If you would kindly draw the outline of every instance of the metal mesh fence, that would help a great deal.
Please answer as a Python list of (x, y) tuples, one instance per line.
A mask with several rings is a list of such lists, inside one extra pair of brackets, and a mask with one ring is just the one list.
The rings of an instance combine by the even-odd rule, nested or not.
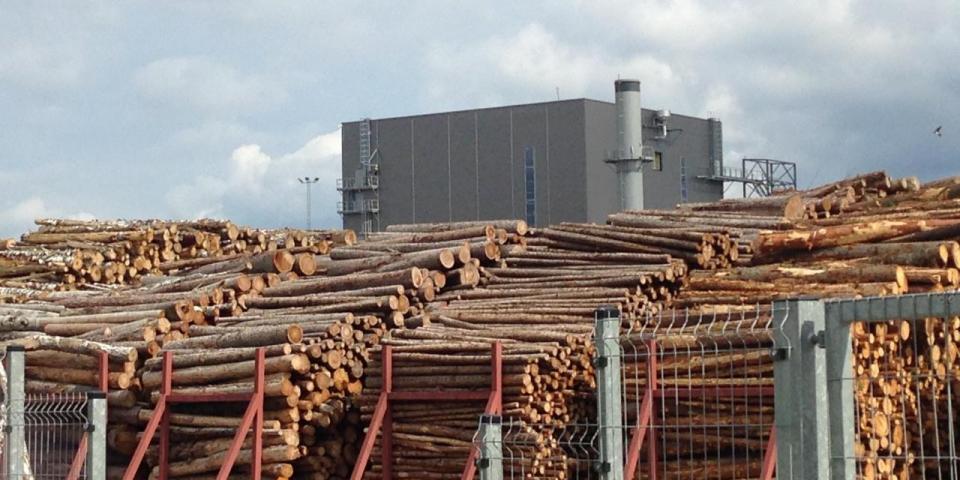
[[(51, 394), (27, 395), (25, 399), (23, 420), (22, 424), (7, 424), (8, 430), (13, 427), (23, 427), (26, 448), (21, 460), (25, 474), (8, 477), (0, 471), (0, 478), (10, 478), (10, 480), (31, 479), (63, 479), (68, 477), (68, 473), (75, 460), (76, 453), (86, 430), (87, 422), (87, 399), (84, 393)], [(0, 454), (1, 465), (6, 465), (6, 447)], [(81, 466), (79, 478), (86, 478), (85, 468)], [(79, 466), (84, 459), (77, 459)]]
[(960, 458), (957, 454), (960, 447), (960, 404), (954, 399), (960, 390), (960, 363), (957, 358), (960, 341), (960, 317), (870, 323), (858, 322), (851, 324), (851, 336), (853, 344), (853, 373), (843, 380), (851, 383), (854, 392), (856, 428), (854, 448), (857, 476), (864, 479), (885, 478), (903, 479), (907, 478), (960, 479)]
[[(599, 462), (598, 429), (596, 424), (567, 424), (563, 426), (552, 424), (530, 424), (516, 418), (505, 418), (500, 428), (500, 457), (490, 458), (502, 463), (504, 479), (512, 480), (529, 479), (551, 479), (591, 480), (599, 478)], [(481, 439), (478, 435), (473, 441), (478, 448), (482, 448)]]
[(771, 435), (774, 424), (774, 389), (773, 366), (775, 347), (790, 349), (775, 338), (774, 327), (786, 320), (788, 306), (759, 305), (718, 312), (672, 311), (649, 317), (643, 325), (626, 333), (621, 341), (625, 443), (628, 447), (627, 474), (631, 473), (630, 464), (636, 465), (636, 474), (631, 478), (670, 478), (755, 479), (772, 472)]
[(86, 392), (33, 393), (24, 394), (26, 380), (24, 376), (24, 353), (20, 351), (15, 354), (0, 351), (0, 430), (0, 479), (21, 480), (65, 479), (87, 479), (87, 468), (81, 445), (85, 443), (89, 424), (88, 411), (88, 397)]
[[(772, 478), (775, 456), (771, 435), (774, 431), (774, 354), (780, 349), (791, 349), (785, 338), (775, 338), (775, 328), (787, 320), (788, 305), (740, 307), (721, 312), (671, 311), (648, 317), (621, 335), (611, 355), (619, 358), (621, 423), (618, 427), (625, 449), (616, 459), (630, 479), (673, 478), (747, 479)], [(587, 423), (547, 424), (525, 423), (515, 418), (504, 418), (498, 438), (504, 479), (601, 479), (607, 466), (601, 452), (606, 425), (600, 427), (595, 410)], [(481, 428), (474, 443), (482, 450)], [(603, 404), (594, 398), (587, 400), (597, 409)], [(601, 351), (598, 361), (598, 374), (604, 359)]]

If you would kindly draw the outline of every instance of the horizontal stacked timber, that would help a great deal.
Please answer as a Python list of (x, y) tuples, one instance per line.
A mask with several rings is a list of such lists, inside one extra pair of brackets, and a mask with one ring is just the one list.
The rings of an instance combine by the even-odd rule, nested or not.
[[(257, 239), (257, 247), (244, 251), (219, 245), (189, 257), (182, 255), (137, 278), (138, 287), (101, 288), (89, 282), (82, 285), (66, 281), (48, 290), (27, 286), (4, 289), (6, 303), (0, 305), (0, 343), (27, 346), (27, 391), (33, 393), (75, 392), (99, 388), (98, 354), (108, 355), (110, 471), (119, 476), (136, 447), (139, 432), (152, 415), (162, 377), (160, 355), (166, 351), (174, 352), (174, 394), (250, 394), (256, 348), (266, 347), (264, 470), (280, 478), (293, 476), (293, 463), (309, 453), (324, 452), (333, 471), (348, 472), (361, 430), (358, 415), (348, 413), (349, 398), (359, 395), (368, 346), (376, 343), (384, 331), (380, 318), (346, 313), (335, 316), (283, 315), (283, 311), (247, 316), (240, 300), (299, 277), (315, 276), (318, 254), (328, 252), (332, 245), (355, 242), (352, 232), (240, 231), (234, 236), (227, 221), (216, 223), (224, 238)], [(190, 446), (178, 450), (169, 468), (173, 478), (212, 475), (219, 469), (245, 406), (238, 403), (218, 406), (180, 403), (171, 416), (171, 443)], [(29, 234), (23, 239), (32, 243), (51, 240), (50, 235), (82, 235), (88, 242), (113, 237), (109, 226), (39, 221), (59, 227), (56, 233), (42, 227), (44, 236)], [(136, 226), (141, 233), (126, 238), (147, 238), (158, 229), (159, 222), (133, 222), (122, 225), (126, 232)], [(215, 228), (205, 221), (190, 224), (163, 222), (167, 232), (189, 232), (191, 228)], [(237, 460), (238, 470), (250, 468), (249, 444)], [(153, 477), (158, 475), (155, 450), (146, 458)]]
[(676, 243), (684, 248), (663, 248), (653, 251), (657, 253), (669, 253), (684, 260), (693, 268), (710, 269), (725, 268), (731, 265), (747, 263), (752, 252), (751, 242), (760, 229), (790, 228), (791, 223), (783, 217), (761, 216), (745, 218), (742, 214), (725, 211), (706, 212), (679, 210), (645, 210), (623, 212), (610, 215), (608, 221), (612, 228), (628, 233), (685, 241)]
[[(73, 289), (89, 284), (117, 285), (122, 284), (138, 284), (141, 277), (149, 274), (174, 273), (220, 262), (225, 259), (247, 257), (279, 249), (288, 249), (295, 253), (327, 253), (333, 245), (354, 244), (357, 234), (348, 230), (264, 230), (241, 227), (227, 221), (214, 220), (180, 221), (145, 220), (88, 221), (55, 219), (37, 219), (38, 231), (24, 234), (18, 243), (5, 241), (0, 249), (0, 285), (31, 289)], [(298, 273), (310, 275), (299, 268), (302, 262), (296, 262)]]
[[(337, 261), (350, 262), (375, 257), (392, 245), (403, 245), (406, 252), (414, 251), (409, 245), (428, 240), (445, 242), (445, 248), (455, 249), (457, 261), (475, 258), (473, 274), (447, 271), (447, 283), (431, 302), (419, 305), (429, 323), (415, 330), (395, 328), (381, 342), (393, 348), (393, 387), (395, 391), (432, 389), (482, 391), (490, 388), (491, 341), (503, 341), (503, 414), (524, 423), (522, 437), (538, 439), (523, 446), (528, 463), (524, 468), (530, 479), (572, 478), (581, 467), (561, 445), (566, 424), (587, 422), (594, 416), (591, 398), (596, 386), (591, 361), (594, 310), (600, 305), (615, 304), (623, 311), (626, 325), (636, 324), (645, 314), (656, 311), (678, 292), (687, 270), (686, 263), (671, 256), (672, 251), (693, 258), (708, 240), (692, 235), (649, 235), (590, 224), (563, 224), (549, 229), (529, 230), (516, 221), (497, 221), (482, 229), (467, 223), (448, 228), (434, 225), (400, 225), (357, 247), (372, 252), (368, 257), (352, 256)], [(431, 403), (398, 403), (394, 408), (394, 475), (399, 478), (460, 478), (483, 402)], [(360, 405), (365, 420), (373, 414), (382, 384), (379, 356), (374, 354)], [(378, 478), (381, 472), (378, 442), (366, 478)], [(330, 255), (335, 258), (352, 249), (337, 249)], [(456, 249), (458, 240), (472, 247)], [(369, 269), (379, 268), (372, 262), (364, 265)]]
[[(596, 423), (593, 322), (595, 308), (610, 304), (619, 309), (634, 361), (627, 366), (628, 402), (640, 401), (645, 382), (644, 342), (654, 337), (661, 346), (658, 381), (663, 388), (770, 387), (772, 379), (769, 330), (776, 313), (756, 305), (803, 295), (830, 298), (949, 290), (960, 285), (960, 181), (950, 179), (924, 184), (875, 172), (812, 189), (768, 198), (681, 205), (678, 209), (615, 213), (605, 225), (570, 223), (534, 228), (519, 220), (395, 225), (358, 243), (350, 231), (254, 230), (223, 221), (171, 222), (162, 221), (94, 222), (39, 220), (40, 230), (0, 244), (0, 303), (0, 345), (26, 345), (30, 392), (85, 391), (100, 386), (99, 356), (108, 358), (110, 471), (122, 471), (160, 397), (162, 353), (172, 351), (174, 394), (239, 394), (251, 392), (255, 349), (266, 348), (264, 467), (270, 478), (348, 479), (383, 383), (379, 352), (387, 344), (394, 350), (393, 383), (396, 390), (484, 391), (490, 388), (491, 342), (503, 343), (503, 415), (515, 419), (528, 479), (583, 478), (592, 465), (569, 446), (570, 426)], [(948, 442), (945, 416), (920, 419), (923, 410), (946, 411), (945, 392), (956, 387), (960, 320), (932, 319), (926, 322), (875, 325), (855, 333), (861, 467), (879, 478), (922, 477), (940, 466), (934, 459), (908, 461), (902, 452), (935, 450)], [(743, 477), (757, 473), (772, 416), (772, 399), (664, 398), (658, 410), (663, 431), (661, 477)], [(394, 407), (394, 474), (396, 478), (459, 478), (485, 401), (443, 403), (399, 402)], [(215, 478), (243, 412), (243, 405), (178, 404), (171, 419), (171, 477)], [(238, 458), (234, 476), (250, 471), (250, 438)], [(377, 443), (365, 477), (378, 478), (382, 470)], [(156, 445), (140, 474), (158, 476)], [(694, 435), (699, 424), (734, 435)], [(919, 436), (917, 424), (942, 434)]]
[[(644, 403), (654, 390), (658, 393), (652, 410), (658, 461), (657, 478), (759, 478), (774, 417), (773, 364), (770, 359), (770, 349), (774, 346), (772, 327), (783, 320), (784, 311), (754, 306), (730, 306), (724, 313), (708, 306), (701, 312), (694, 310), (669, 310), (648, 317), (642, 326), (621, 336), (625, 420), (631, 432), (638, 426)], [(649, 465), (642, 459), (636, 478), (649, 478)]]
[[(392, 384), (395, 392), (431, 390), (442, 384), (444, 393), (463, 391), (487, 392), (492, 388), (491, 340), (499, 340), (503, 344), (501, 393), (503, 414), (537, 420), (552, 425), (571, 421), (572, 413), (566, 408), (571, 399), (565, 398), (576, 389), (577, 372), (589, 367), (589, 357), (576, 357), (575, 352), (584, 350), (576, 336), (562, 333), (534, 332), (522, 328), (476, 329), (457, 329), (437, 325), (414, 330), (396, 330), (383, 343), (393, 348)], [(418, 402), (396, 403), (393, 408), (394, 470), (397, 476), (427, 475), (431, 478), (460, 478), (470, 451), (478, 414), (483, 412), (486, 401), (468, 402)], [(382, 383), (382, 366), (376, 362), (369, 372), (367, 393), (361, 398), (361, 410), (366, 420), (373, 413)], [(529, 471), (542, 472), (558, 469), (560, 464), (536, 460)], [(366, 473), (367, 478), (380, 478), (379, 456), (374, 456), (373, 466)], [(548, 457), (564, 454), (558, 450)], [(536, 473), (534, 478), (544, 478)]]
[[(751, 238), (751, 263), (716, 272), (693, 271), (673, 307), (687, 308), (712, 318), (726, 318), (754, 305), (800, 296), (848, 298), (955, 290), (959, 286), (960, 184), (955, 177), (922, 185), (914, 178), (891, 179), (883, 172), (873, 172), (797, 193), (804, 201), (806, 213), (786, 228), (782, 224), (740, 235)], [(950, 466), (945, 446), (960, 439), (920, 435), (920, 428), (941, 431), (923, 412), (936, 408), (945, 413), (949, 409), (943, 396), (956, 377), (955, 357), (960, 336), (960, 319), (929, 319), (924, 322), (894, 322), (870, 325), (855, 325), (853, 339), (858, 421), (856, 451), (864, 478), (925, 478)], [(762, 368), (762, 379), (772, 373), (772, 363)], [(688, 467), (679, 461), (674, 467), (679, 472)], [(743, 218), (750, 218), (752, 212), (742, 211)]]

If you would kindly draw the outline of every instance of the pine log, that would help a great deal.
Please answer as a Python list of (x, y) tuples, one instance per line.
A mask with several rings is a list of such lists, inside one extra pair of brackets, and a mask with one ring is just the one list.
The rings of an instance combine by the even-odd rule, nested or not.
[(299, 343), (303, 337), (303, 331), (299, 325), (281, 326), (273, 327), (269, 326), (255, 327), (248, 327), (219, 335), (211, 335), (202, 337), (185, 339), (166, 343), (163, 349), (175, 350), (205, 348), (224, 348), (251, 347), (289, 343)]
[[(254, 360), (173, 369), (172, 384), (178, 386), (207, 384), (216, 383), (253, 376), (255, 363)], [(268, 374), (293, 372), (305, 373), (309, 370), (310, 362), (306, 355), (300, 354), (286, 355), (266, 358), (264, 362), (264, 372)], [(149, 389), (159, 388), (163, 380), (162, 371), (146, 371), (141, 377), (141, 382), (144, 388)]]

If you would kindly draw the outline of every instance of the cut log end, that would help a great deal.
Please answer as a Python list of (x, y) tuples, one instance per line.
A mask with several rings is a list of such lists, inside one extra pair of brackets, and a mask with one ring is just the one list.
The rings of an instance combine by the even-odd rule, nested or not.
[(446, 269), (452, 268), (455, 264), (457, 259), (453, 251), (445, 249), (440, 251), (439, 256), (439, 263)]
[(293, 325), (287, 328), (287, 338), (288, 342), (296, 344), (301, 343), (303, 339), (303, 329), (298, 325)]
[(290, 272), (294, 267), (297, 261), (293, 254), (286, 250), (278, 250), (273, 256), (273, 264), (276, 270), (276, 273), (283, 273)]

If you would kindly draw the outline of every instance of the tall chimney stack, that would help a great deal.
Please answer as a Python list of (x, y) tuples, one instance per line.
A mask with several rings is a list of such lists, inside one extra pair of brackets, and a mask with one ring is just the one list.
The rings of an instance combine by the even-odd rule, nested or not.
[(618, 143), (616, 164), (620, 186), (621, 210), (640, 210), (644, 208), (642, 158), (642, 115), (640, 81), (631, 79), (615, 80), (615, 101), (617, 116), (617, 139)]

